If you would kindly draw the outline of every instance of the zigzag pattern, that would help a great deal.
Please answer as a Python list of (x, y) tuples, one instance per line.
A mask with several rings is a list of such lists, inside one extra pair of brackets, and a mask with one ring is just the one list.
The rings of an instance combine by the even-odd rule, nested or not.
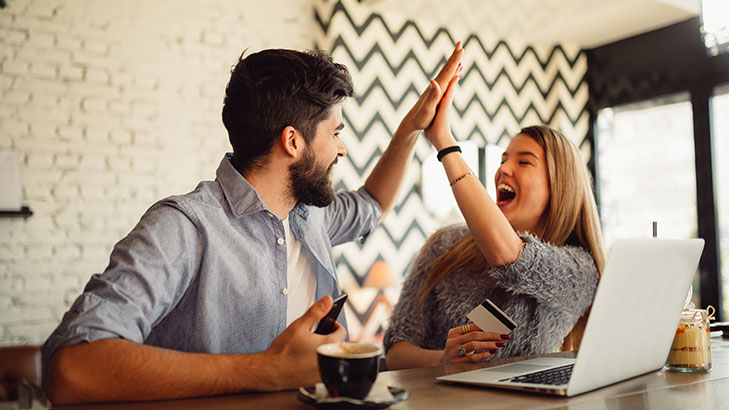
[[(423, 33), (422, 28), (412, 21), (403, 21), (395, 31), (389, 26), (382, 15), (367, 12), (364, 8), (353, 5), (344, 6), (352, 1), (342, 0), (319, 0), (318, 6), (315, 12), (315, 19), (325, 35), (318, 45), (325, 49), (334, 50), (337, 43), (350, 43), (343, 40), (344, 36), (353, 36), (358, 40), (367, 40), (368, 31), (372, 26), (374, 32), (383, 30), (392, 43), (403, 43), (410, 44), (412, 48), (419, 48), (432, 49), (435, 43), (445, 37), (450, 45), (455, 44), (456, 40), (446, 28), (439, 27), (432, 36), (428, 36)], [(479, 34), (471, 33), (463, 42), (464, 48), (473, 42), (478, 45), (485, 56), (489, 59), (502, 47), (506, 49), (518, 65), (526, 55), (532, 55), (537, 58), (543, 71), (557, 53), (561, 53), (566, 61), (572, 66), (583, 57), (582, 52), (577, 52), (570, 56), (561, 45), (548, 48), (548, 55), (540, 57), (536, 48), (530, 45), (525, 45), (519, 54), (514, 54), (509, 44), (503, 40), (497, 40), (495, 45), (491, 47), (486, 46)], [(417, 35), (416, 41), (404, 41), (408, 35)], [(348, 31), (336, 32), (340, 27), (349, 27)], [(357, 67), (361, 68), (366, 60), (361, 60)], [(371, 36), (380, 37), (379, 33)]]
[[(473, 141), (480, 145), (488, 143), (504, 146), (522, 126), (540, 123), (555, 126), (574, 138), (588, 161), (590, 143), (583, 141), (588, 132), (589, 116), (587, 112), (588, 90), (586, 79), (587, 58), (580, 49), (563, 45), (544, 47), (510, 43), (501, 39), (485, 38), (474, 33), (459, 36), (452, 30), (374, 13), (371, 8), (354, 0), (316, 0), (315, 15), (318, 27), (315, 46), (330, 52), (334, 59), (348, 67), (354, 80), (356, 97), (344, 105), (343, 113), (346, 129), (344, 136), (348, 154), (334, 169), (335, 189), (355, 189), (360, 186), (383, 152), (400, 121), (446, 60), (458, 38), (465, 38), (464, 73), (454, 99), (452, 126), (456, 139)], [(351, 338), (362, 340), (379, 340), (382, 329), (386, 327), (392, 299), (380, 291), (366, 291), (362, 286), (375, 261), (385, 261), (396, 276), (402, 278), (425, 239), (444, 223), (426, 210), (422, 201), (419, 165), (434, 151), (423, 138), (416, 146), (415, 157), (397, 207), (364, 244), (350, 243), (335, 248), (335, 260), (341, 285), (350, 295), (347, 310)]]
[(426, 19), (443, 22), (456, 22), (461, 29), (465, 31), (476, 32), (498, 38), (505, 38), (494, 33), (507, 33), (516, 38), (537, 38), (542, 34), (534, 27), (545, 28), (553, 27), (555, 22), (567, 21), (566, 10), (594, 10), (603, 4), (598, 0), (463, 0), (448, 3), (447, 7), (432, 7), (436, 3), (419, 0), (405, 2), (401, 0), (373, 0), (369, 2), (375, 12), (386, 14), (395, 12), (407, 16), (416, 16), (420, 19)]

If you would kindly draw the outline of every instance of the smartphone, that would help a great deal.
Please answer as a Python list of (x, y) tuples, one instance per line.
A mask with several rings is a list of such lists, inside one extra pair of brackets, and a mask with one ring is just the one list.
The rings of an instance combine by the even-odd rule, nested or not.
[(319, 321), (318, 325), (315, 330), (315, 333), (325, 335), (333, 332), (335, 325), (337, 319), (344, 305), (347, 298), (347, 293), (343, 293), (335, 299), (334, 298), (333, 304), (330, 310), (324, 318)]

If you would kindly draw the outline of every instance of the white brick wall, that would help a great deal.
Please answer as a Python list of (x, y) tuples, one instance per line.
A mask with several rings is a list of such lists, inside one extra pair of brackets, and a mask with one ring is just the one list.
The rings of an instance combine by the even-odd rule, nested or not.
[(171, 0), (7, 0), (8, 6), (0, 11), (0, 150), (9, 148), (22, 152), (23, 201), (36, 213), (28, 219), (0, 218), (0, 345), (42, 344), (92, 274), (104, 270), (113, 244), (126, 234), (153, 202), (165, 196), (190, 191), (201, 179), (212, 179), (218, 162), (229, 148), (220, 114), (224, 89), (230, 69), (244, 49), (252, 51), (270, 47), (311, 48), (315, 37), (312, 0), (210, 0), (203, 2)]

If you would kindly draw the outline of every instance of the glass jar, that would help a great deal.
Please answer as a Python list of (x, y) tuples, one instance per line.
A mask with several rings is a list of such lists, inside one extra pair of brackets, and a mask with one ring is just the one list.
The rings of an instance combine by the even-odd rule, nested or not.
[(715, 312), (714, 306), (708, 306), (706, 310), (702, 309), (683, 309), (681, 316), (669, 353), (667, 360), (666, 367), (670, 370), (682, 372), (690, 372), (705, 371), (711, 368), (710, 333), (709, 320), (712, 319)]

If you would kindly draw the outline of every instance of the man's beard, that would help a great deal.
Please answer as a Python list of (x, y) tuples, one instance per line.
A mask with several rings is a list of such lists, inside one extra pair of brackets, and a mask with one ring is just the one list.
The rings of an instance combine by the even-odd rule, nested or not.
[(336, 158), (329, 167), (325, 168), (316, 164), (315, 157), (312, 150), (307, 147), (304, 151), (302, 158), (289, 166), (291, 191), (295, 199), (303, 204), (321, 207), (327, 206), (334, 200), (334, 192), (329, 179), (329, 172), (332, 166), (338, 162)]

